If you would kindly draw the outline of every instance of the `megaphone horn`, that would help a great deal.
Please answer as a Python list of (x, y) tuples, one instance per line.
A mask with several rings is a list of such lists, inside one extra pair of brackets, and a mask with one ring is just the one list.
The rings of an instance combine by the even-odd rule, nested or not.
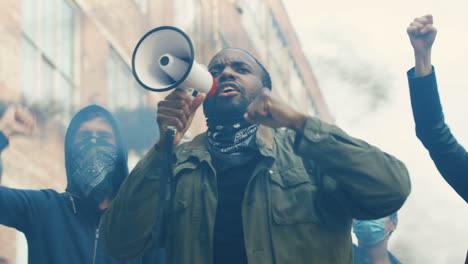
[(216, 83), (214, 79), (205, 67), (195, 61), (195, 55), (193, 46), (189, 37), (181, 30), (175, 27), (167, 26), (163, 26), (154, 29), (145, 34), (139, 41), (135, 48), (132, 58), (132, 62), (133, 74), (140, 85), (149, 90), (158, 92), (167, 91), (176, 88), (184, 89), (189, 93), (195, 96), (192, 92), (194, 90), (198, 92), (206, 93), (208, 97), (214, 94), (216, 90)]

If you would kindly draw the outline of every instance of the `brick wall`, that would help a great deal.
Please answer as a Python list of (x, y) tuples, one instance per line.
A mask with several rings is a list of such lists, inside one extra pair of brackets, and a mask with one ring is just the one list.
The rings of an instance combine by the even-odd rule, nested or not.
[[(77, 11), (77, 53), (76, 64), (78, 77), (75, 95), (76, 110), (93, 102), (107, 106), (107, 61), (110, 45), (121, 56), (126, 63), (130, 63), (131, 57), (134, 47), (141, 36), (154, 27), (174, 24), (173, 1), (147, 0), (147, 13), (142, 13), (132, 0), (71, 0)], [(48, 188), (63, 191), (66, 185), (63, 146), (64, 128), (56, 119), (44, 124), (43, 123), (31, 138), (20, 137), (13, 138), (9, 147), (2, 155), (4, 166), (3, 185), (15, 188), (35, 189)], [(255, 50), (241, 22), (241, 15), (231, 0), (199, 1), (201, 13), (196, 15), (197, 30), (190, 35), (195, 45), (197, 61), (206, 65), (213, 55), (221, 48), (218, 31), (222, 33), (231, 46), (247, 49), (255, 55), (262, 53)], [(2, 56), (0, 63), (0, 100), (20, 100), (21, 64), (21, 0), (2, 0), (0, 11), (0, 49)], [(0, 257), (5, 257), (15, 264), (16, 240), (15, 230), (0, 226)], [(290, 33), (286, 34), (293, 46), (295, 56), (301, 56), (301, 50), (292, 28), (279, 0), (272, 0), (268, 3), (277, 15), (282, 28)], [(298, 66), (304, 71), (311, 90), (325, 118), (328, 113), (307, 63), (302, 59)], [(205, 119), (200, 108), (190, 129), (189, 136), (194, 136), (206, 129)], [(158, 101), (165, 97), (167, 93), (146, 92), (144, 101), (155, 108)]]
[(1, 2), (0, 15), (0, 52), (1, 56), (0, 65), (0, 100), (18, 100), (18, 95), (17, 91), (20, 86), (20, 80), (18, 77), (20, 74), (20, 59), (19, 57), (21, 45), (20, 38), (20, 30), (21, 26), (20, 19), (20, 1), (10, 0), (5, 0)]
[[(77, 36), (78, 54), (75, 65), (79, 66), (77, 94), (80, 99), (77, 109), (92, 103), (99, 103), (106, 107), (107, 85), (107, 67), (106, 63), (110, 44), (118, 51), (123, 59), (129, 62), (134, 46), (141, 35), (155, 25), (160, 18), (150, 19), (147, 15), (143, 15), (132, 0), (104, 1), (77, 1), (73, 2), (78, 16)], [(32, 137), (11, 137), (10, 145), (2, 154), (4, 169), (2, 179), (2, 185), (14, 188), (29, 189), (52, 189), (62, 192), (66, 186), (66, 178), (64, 164), (63, 142), (64, 138), (64, 128), (57, 119), (40, 125)], [(18, 101), (20, 97), (21, 67), (21, 1), (15, 0), (6, 0), (1, 3), (0, 14), (0, 48), (2, 60), (0, 60), (0, 100)], [(9, 260), (11, 264), (16, 262), (16, 230), (0, 225), (0, 256)], [(148, 14), (160, 13), (161, 10), (150, 10), (156, 7), (154, 3), (149, 5)], [(148, 99), (154, 106), (160, 97), (151, 95)]]

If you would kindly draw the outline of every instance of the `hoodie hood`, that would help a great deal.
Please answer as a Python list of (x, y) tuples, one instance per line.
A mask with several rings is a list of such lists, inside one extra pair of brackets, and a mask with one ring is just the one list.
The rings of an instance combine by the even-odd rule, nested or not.
[(127, 166), (128, 157), (127, 150), (124, 142), (117, 122), (109, 111), (98, 105), (90, 105), (79, 111), (72, 119), (66, 133), (65, 142), (65, 164), (68, 184), (66, 190), (68, 192), (78, 197), (82, 197), (85, 195), (79, 190), (78, 186), (75, 186), (71, 177), (75, 177), (71, 169), (72, 165), (72, 149), (74, 145), (74, 140), (78, 130), (83, 123), (98, 117), (103, 118), (109, 122), (113, 130), (116, 143), (118, 166), (118, 173), (113, 174), (112, 181), (116, 184), (117, 190), (120, 186), (128, 174), (128, 164)]

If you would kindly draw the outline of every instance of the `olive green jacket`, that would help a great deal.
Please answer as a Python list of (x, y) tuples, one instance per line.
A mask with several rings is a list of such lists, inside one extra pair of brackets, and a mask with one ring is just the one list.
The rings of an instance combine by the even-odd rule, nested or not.
[[(374, 219), (384, 217), (398, 210), (403, 204), (410, 192), (410, 182), (407, 170), (402, 162), (361, 140), (349, 136), (336, 126), (327, 124), (311, 116), (306, 122), (302, 136), (291, 130), (273, 129), (261, 126), (257, 133), (257, 144), (263, 157), (256, 167), (247, 185), (242, 204), (242, 219), (246, 252), (249, 264), (299, 264), (303, 263), (324, 264), (353, 263), (351, 232), (352, 219)], [(177, 161), (173, 168), (176, 187), (166, 211), (163, 228), (164, 234), (158, 239), (166, 249), (169, 264), (211, 264), (213, 257), (213, 232), (215, 223), (217, 203), (217, 175), (205, 145), (205, 134), (201, 134), (192, 141), (179, 147), (176, 152)], [(138, 164), (124, 183), (102, 220), (107, 250), (112, 256), (122, 259), (130, 259), (151, 248), (154, 243), (153, 233), (158, 192), (161, 187), (160, 178), (164, 168), (160, 152), (155, 146)]]

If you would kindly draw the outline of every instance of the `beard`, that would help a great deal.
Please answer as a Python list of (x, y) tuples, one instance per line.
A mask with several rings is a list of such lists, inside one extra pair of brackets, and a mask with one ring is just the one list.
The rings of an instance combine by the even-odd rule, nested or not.
[(246, 88), (242, 85), (236, 82), (239, 94), (233, 97), (226, 98), (217, 96), (217, 94), (211, 97), (206, 99), (203, 104), (203, 110), (206, 118), (222, 123), (228, 123), (232, 121), (237, 121), (240, 119), (244, 120), (243, 116), (246, 112), (248, 107), (260, 93), (263, 87), (264, 86), (260, 86), (256, 87), (253, 93), (247, 93)]
[(252, 100), (245, 97), (245, 93), (241, 93), (235, 97), (227, 98), (223, 98), (216, 95), (206, 99), (203, 105), (206, 118), (213, 120), (217, 120), (225, 122), (229, 120), (237, 120), (242, 118)]

